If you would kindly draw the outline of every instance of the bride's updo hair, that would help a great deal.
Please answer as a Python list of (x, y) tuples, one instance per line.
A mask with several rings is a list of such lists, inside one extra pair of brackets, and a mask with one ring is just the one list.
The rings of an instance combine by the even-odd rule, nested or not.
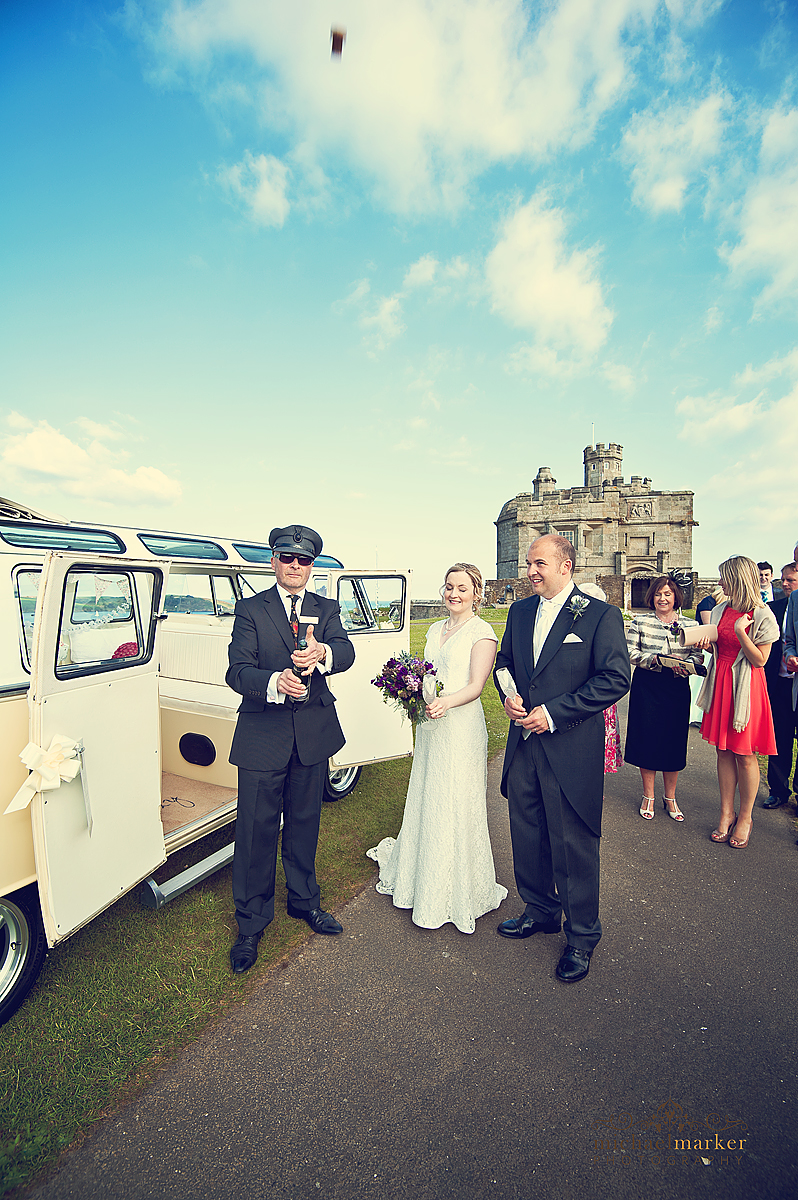
[(451, 573), (458, 572), (465, 572), (468, 576), (473, 586), (475, 594), (473, 604), (473, 611), (477, 613), (482, 604), (483, 598), (483, 579), (479, 568), (472, 563), (458, 562), (448, 568), (444, 577), (444, 585), (440, 590), (441, 598), (443, 598), (445, 587), (445, 583)]

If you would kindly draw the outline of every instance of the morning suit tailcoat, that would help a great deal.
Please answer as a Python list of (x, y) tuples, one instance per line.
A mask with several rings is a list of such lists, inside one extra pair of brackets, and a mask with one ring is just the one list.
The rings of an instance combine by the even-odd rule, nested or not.
[[(784, 618), (783, 629), (783, 642), (782, 651), (785, 658), (798, 656), (798, 588), (789, 594)], [(798, 709), (798, 672), (793, 676), (792, 697), (792, 703), (793, 709)]]
[[(335, 711), (335, 698), (328, 685), (329, 675), (313, 670), (308, 698), (301, 702), (267, 703), (267, 688), (272, 674), (291, 667), (295, 643), (282, 597), (276, 587), (236, 603), (226, 683), (242, 697), (229, 760), (238, 767), (239, 784), (233, 876), (233, 894), (240, 933), (254, 936), (273, 920), (276, 860), (281, 814), (283, 818), (282, 853), (291, 915), (301, 915), (320, 907), (320, 892), (315, 874), (315, 860), (327, 760), (346, 742)], [(301, 606), (300, 631), (305, 636), (307, 616), (316, 617), (315, 637), (332, 655), (332, 674), (347, 670), (354, 661), (355, 651), (341, 623), (339, 604), (306, 590)]]
[[(591, 952), (601, 937), (599, 914), (599, 842), (603, 801), (605, 729), (603, 711), (629, 691), (631, 670), (620, 610), (573, 589), (551, 626), (536, 663), (533, 659), (533, 637), (539, 597), (524, 599), (512, 604), (495, 668), (509, 668), (526, 711), (544, 705), (555, 725), (555, 732), (533, 733), (523, 741), (521, 727), (510, 724), (501, 788), (508, 800), (516, 884), (528, 917), (550, 926), (565, 915), (564, 930), (569, 946)], [(577, 596), (587, 605), (577, 617), (568, 605)]]
[[(790, 778), (798, 715), (793, 707), (793, 686), (792, 677), (781, 677), (780, 671), (785, 651), (782, 629), (788, 604), (788, 597), (782, 595), (781, 599), (776, 599), (768, 604), (778, 624), (780, 635), (778, 641), (772, 645), (764, 668), (778, 752), (768, 758), (768, 783), (770, 795), (787, 801), (791, 791)], [(798, 764), (792, 782), (792, 791), (798, 781)]]
[[(605, 733), (603, 710), (619, 700), (630, 689), (631, 669), (620, 609), (592, 597), (581, 615), (575, 618), (569, 608), (570, 598), (584, 595), (575, 587), (547, 635), (538, 663), (533, 663), (533, 633), (539, 598), (535, 596), (515, 602), (509, 610), (506, 628), (496, 662), (496, 669), (509, 668), (527, 712), (538, 705), (545, 705), (556, 727), (556, 732), (536, 735), (551, 768), (570, 804), (596, 836), (601, 833)], [(510, 727), (504, 763), (502, 794), (507, 796), (507, 776), (522, 730), (513, 723)]]

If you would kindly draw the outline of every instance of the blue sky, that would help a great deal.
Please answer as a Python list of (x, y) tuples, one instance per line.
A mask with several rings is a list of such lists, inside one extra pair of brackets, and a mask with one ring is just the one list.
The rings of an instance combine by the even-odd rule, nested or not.
[[(416, 595), (431, 595), (448, 563), (464, 558), (495, 574), (495, 517), (548, 464), (562, 487), (582, 483), (582, 451), (592, 438), (624, 444), (624, 476), (649, 475), (655, 488), (695, 490), (694, 566), (707, 575), (732, 552), (786, 562), (798, 536), (789, 480), (798, 449), (798, 103), (795, 74), (798, 22), (794, 5), (754, 0), (551, 0), (405, 0), (399, 8), (369, 0), (128, 2), (6, 0), (0, 11), (0, 91), (4, 110), (0, 359), (0, 494), (72, 518), (264, 539), (272, 525), (304, 520), (350, 566), (413, 567)], [(332, 24), (348, 30), (340, 62), (329, 55)]]

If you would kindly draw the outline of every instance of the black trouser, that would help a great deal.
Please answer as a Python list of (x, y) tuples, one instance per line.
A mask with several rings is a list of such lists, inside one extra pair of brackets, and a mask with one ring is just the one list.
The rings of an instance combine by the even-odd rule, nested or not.
[(508, 773), (509, 812), (516, 884), (527, 913), (539, 922), (554, 922), (565, 913), (564, 931), (569, 944), (583, 950), (592, 950), (600, 939), (602, 930), (598, 915), (599, 895), (599, 839), (570, 805), (550, 767), (537, 734), (532, 734), (527, 740), (519, 742)]
[(315, 873), (315, 865), (326, 761), (310, 766), (303, 766), (294, 750), (287, 765), (280, 770), (261, 772), (238, 768), (239, 787), (232, 883), (237, 923), (242, 934), (253, 935), (265, 928), (273, 919), (277, 852), (281, 812), (283, 816), (282, 859), (286, 878), (289, 907), (301, 913), (320, 907), (320, 892)]
[[(771, 706), (777, 749), (777, 753), (768, 757), (768, 783), (770, 794), (782, 800), (788, 800), (791, 791), (790, 778), (793, 756), (793, 747), (798, 731), (798, 713), (792, 707), (792, 679), (778, 677), (768, 681), (768, 690)], [(798, 791), (796, 780), (798, 769), (798, 764), (792, 782), (792, 791)]]

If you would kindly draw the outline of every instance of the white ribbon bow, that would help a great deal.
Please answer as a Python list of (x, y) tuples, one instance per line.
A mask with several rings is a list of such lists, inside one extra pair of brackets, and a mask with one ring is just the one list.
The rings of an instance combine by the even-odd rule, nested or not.
[(5, 814), (26, 809), (36, 793), (56, 790), (62, 782), (69, 782), (75, 779), (81, 768), (78, 747), (76, 742), (62, 735), (55, 735), (52, 739), (49, 748), (45, 750), (32, 742), (28, 743), (19, 755), (23, 763), (31, 772), (27, 780), (19, 789), (6, 809)]

